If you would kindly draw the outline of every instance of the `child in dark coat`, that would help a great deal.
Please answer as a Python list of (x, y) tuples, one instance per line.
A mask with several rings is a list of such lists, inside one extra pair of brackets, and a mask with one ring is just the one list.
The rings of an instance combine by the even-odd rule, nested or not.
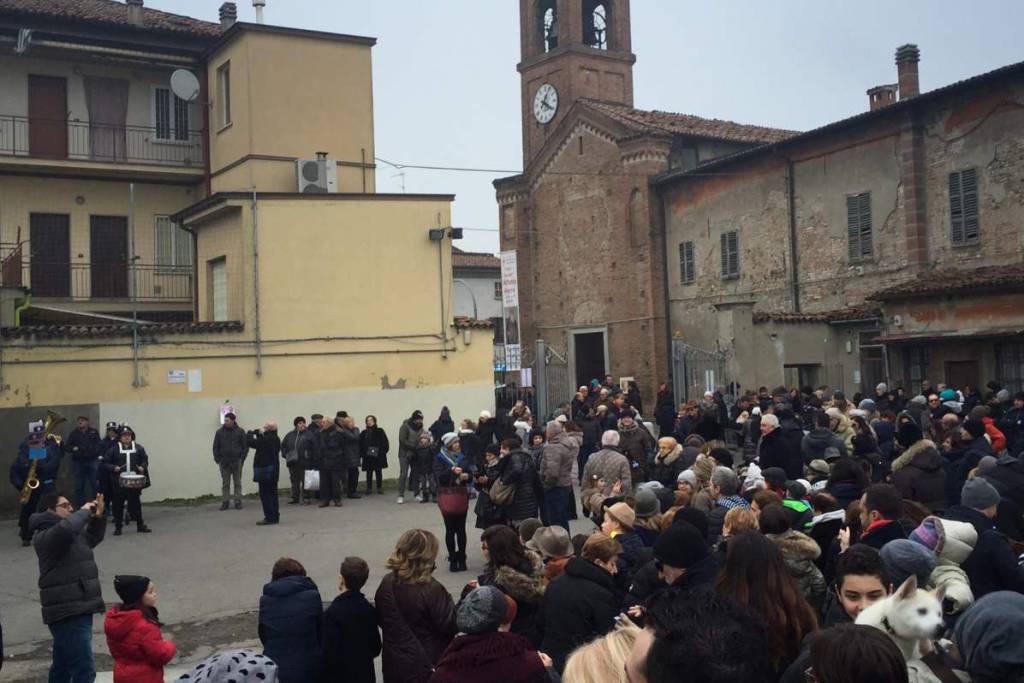
[(431, 434), (423, 431), (413, 454), (413, 488), (417, 500), (423, 503), (430, 503), (432, 496), (436, 503), (436, 484), (433, 473), (433, 462), (436, 449), (431, 440)]
[(338, 585), (340, 592), (325, 613), (322, 646), (322, 668), (321, 683), (375, 683), (374, 659), (381, 654), (381, 640), (375, 609), (360, 591), (368, 579), (369, 569), (365, 560), (357, 557), (347, 557), (341, 564)]

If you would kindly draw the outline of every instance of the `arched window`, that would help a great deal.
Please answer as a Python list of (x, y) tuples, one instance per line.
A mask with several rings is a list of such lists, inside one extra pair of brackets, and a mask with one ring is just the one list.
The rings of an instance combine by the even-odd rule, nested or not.
[(540, 0), (538, 4), (539, 33), (544, 52), (548, 52), (554, 49), (558, 46), (558, 23), (557, 0)]
[(583, 41), (586, 46), (604, 50), (608, 50), (608, 36), (609, 20), (608, 3), (601, 0), (583, 0)]

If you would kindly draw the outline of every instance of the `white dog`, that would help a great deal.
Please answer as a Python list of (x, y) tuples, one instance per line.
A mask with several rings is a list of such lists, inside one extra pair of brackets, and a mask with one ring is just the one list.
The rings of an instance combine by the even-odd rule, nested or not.
[(945, 590), (940, 587), (934, 594), (918, 589), (916, 576), (911, 575), (894, 594), (870, 606), (858, 615), (856, 624), (869, 625), (887, 633), (900, 649), (906, 661), (920, 658), (932, 650), (931, 642), (942, 635), (945, 629), (942, 604)]

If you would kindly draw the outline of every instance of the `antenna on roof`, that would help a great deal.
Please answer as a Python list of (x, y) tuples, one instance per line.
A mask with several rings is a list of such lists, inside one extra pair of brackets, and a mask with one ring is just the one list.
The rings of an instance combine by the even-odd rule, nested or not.
[(266, 4), (266, 0), (253, 0), (252, 4), (255, 10), (255, 19), (257, 24), (263, 24), (264, 20), (263, 11)]

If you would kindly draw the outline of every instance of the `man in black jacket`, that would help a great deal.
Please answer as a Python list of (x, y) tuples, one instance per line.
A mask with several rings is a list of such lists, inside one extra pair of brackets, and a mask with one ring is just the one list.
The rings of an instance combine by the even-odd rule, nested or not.
[(80, 506), (86, 502), (86, 488), (90, 489), (88, 496), (94, 497), (98, 493), (97, 486), (98, 469), (97, 460), (99, 453), (101, 439), (97, 430), (91, 427), (89, 418), (85, 416), (78, 416), (77, 421), (77, 428), (68, 437), (65, 446), (65, 452), (71, 454), (75, 497), (75, 505)]
[(220, 509), (223, 511), (229, 509), (230, 495), (230, 488), (233, 481), (234, 489), (234, 501), (236, 509), (242, 509), (241, 473), (249, 447), (245, 431), (236, 423), (236, 417), (234, 413), (225, 413), (223, 424), (216, 432), (212, 448), (215, 463), (219, 466), (222, 482), (222, 504)]
[(278, 459), (281, 452), (281, 441), (278, 435), (278, 427), (276, 422), (268, 421), (262, 430), (253, 430), (247, 433), (248, 445), (255, 450), (253, 464), (254, 478), (257, 483), (265, 519), (257, 522), (258, 526), (279, 524), (279, 500), (278, 485), (280, 469)]
[(1024, 392), (1018, 392), (1014, 397), (1012, 408), (1004, 413), (998, 424), (999, 429), (1003, 432), (1007, 440), (1007, 452), (1016, 457), (1020, 457), (1024, 452)]
[(289, 472), (291, 491), (291, 499), (288, 504), (309, 504), (307, 493), (304, 489), (304, 478), (306, 469), (316, 469), (316, 434), (308, 427), (304, 418), (300, 416), (293, 420), (294, 429), (284, 437), (281, 450)]
[(376, 681), (373, 660), (380, 655), (382, 646), (375, 609), (360, 592), (368, 579), (369, 568), (365, 560), (357, 557), (346, 557), (341, 565), (338, 583), (340, 593), (333, 601), (324, 614), (322, 639), (323, 667), (322, 683), (372, 683)]
[(91, 681), (95, 679), (95, 663), (91, 646), (93, 614), (104, 612), (104, 606), (98, 572), (92, 549), (103, 540), (106, 524), (103, 495), (74, 511), (71, 503), (64, 495), (48, 492), (41, 500), (40, 511), (31, 517), (30, 526), (34, 534), (33, 544), (38, 558), (40, 571), (39, 586), (43, 620), (53, 635), (53, 656), (49, 677), (50, 681), (68, 682)]

